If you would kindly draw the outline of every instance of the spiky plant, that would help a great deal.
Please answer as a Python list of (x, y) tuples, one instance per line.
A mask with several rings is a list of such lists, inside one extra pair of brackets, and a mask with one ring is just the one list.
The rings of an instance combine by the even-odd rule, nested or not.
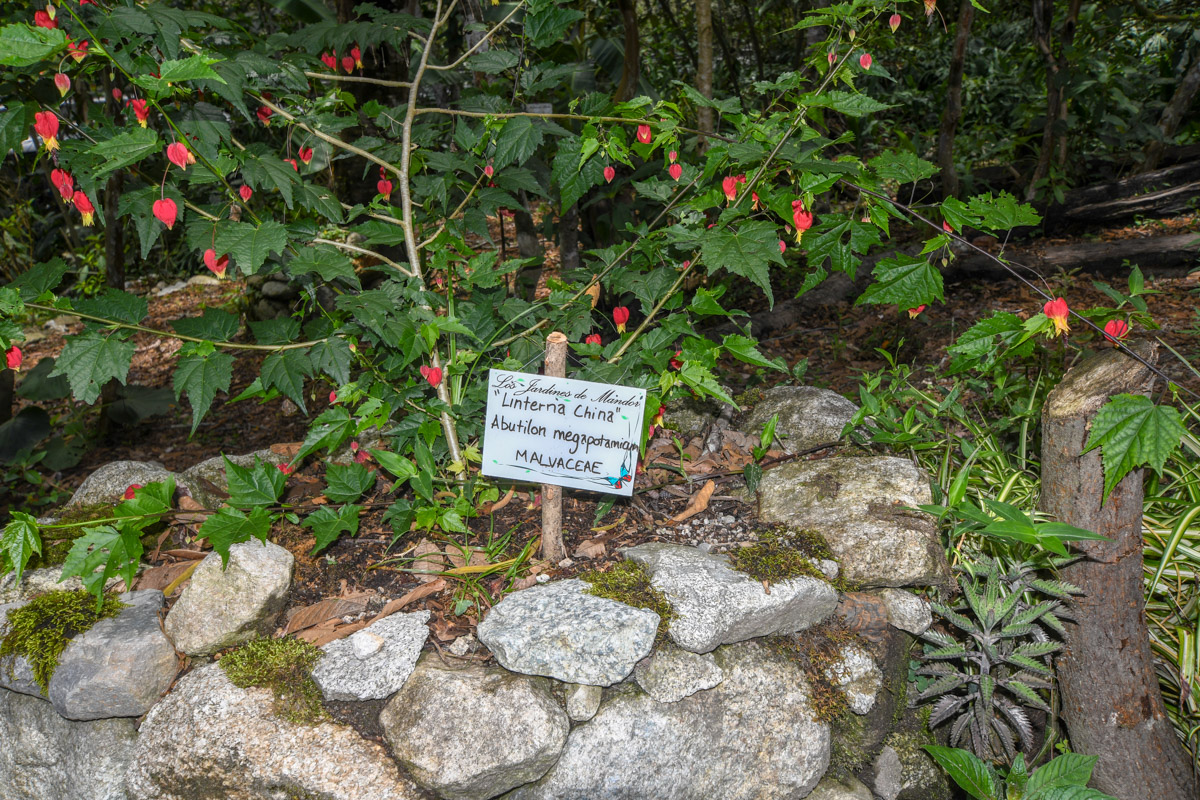
[(1064, 582), (1039, 578), (1035, 571), (1040, 567), (1059, 568), (1074, 559), (1051, 558), (1039, 564), (1027, 562), (1007, 566), (981, 555), (959, 579), (964, 601), (953, 607), (935, 603), (932, 609), (961, 633), (957, 637), (931, 630), (922, 635), (930, 645), (917, 672), (934, 680), (916, 699), (919, 703), (936, 697), (928, 723), (932, 727), (953, 719), (950, 735), (952, 747), (962, 742), (984, 760), (1012, 762), (1020, 745), (1032, 740), (1033, 732), (1025, 707), (1051, 712), (1045, 694), (1052, 688), (1052, 655), (1062, 647), (1050, 634), (1063, 638), (1064, 602), (1080, 590)]

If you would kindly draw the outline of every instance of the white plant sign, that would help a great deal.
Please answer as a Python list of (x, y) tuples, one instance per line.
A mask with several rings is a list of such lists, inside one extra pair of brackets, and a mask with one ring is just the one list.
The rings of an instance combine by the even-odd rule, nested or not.
[(482, 473), (486, 476), (631, 496), (636, 471), (646, 398), (644, 389), (493, 369), (489, 371), (488, 400), (483, 438)]

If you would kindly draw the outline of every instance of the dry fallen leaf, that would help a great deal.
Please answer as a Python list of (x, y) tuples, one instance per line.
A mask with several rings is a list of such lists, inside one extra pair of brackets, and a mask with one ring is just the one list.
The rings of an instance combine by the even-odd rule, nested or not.
[(308, 606), (294, 610), (289, 614), (285, 634), (286, 635), (318, 625), (331, 619), (340, 619), (345, 616), (359, 614), (366, 610), (366, 602), (365, 597), (362, 601), (339, 598), (330, 598)]
[(436, 580), (414, 589), (397, 599), (389, 601), (379, 613), (369, 621), (373, 623), (402, 609), (408, 605), (419, 600), (437, 593), (446, 588), (447, 584), (444, 578), (437, 578)]
[(676, 515), (672, 519), (676, 522), (682, 522), (706, 510), (715, 489), (715, 484), (713, 480), (708, 480), (692, 499), (684, 511)]
[(177, 563), (167, 564), (146, 569), (135, 581), (134, 586), (135, 590), (163, 590), (191, 567), (194, 563), (185, 561)]
[(179, 498), (178, 505), (180, 512), (190, 512), (188, 513), (178, 513), (174, 515), (177, 522), (188, 524), (202, 524), (208, 517), (211, 512), (206, 511), (204, 506), (189, 496), (184, 495)]
[(611, 537), (605, 536), (601, 536), (586, 540), (580, 543), (573, 552), (574, 558), (584, 558), (589, 559), (602, 558), (607, 554), (606, 541)]
[(427, 539), (422, 539), (417, 545), (413, 552), (415, 557), (412, 567), (416, 579), (423, 583), (428, 583), (438, 579), (437, 575), (428, 573), (444, 571), (447, 566), (440, 548)]
[(319, 647), (349, 635), (366, 626), (365, 621), (347, 625), (338, 619), (331, 619), (296, 633), (295, 637), (313, 645)]
[(494, 503), (485, 503), (480, 506), (479, 511), (480, 515), (485, 515), (493, 513), (503, 508), (509, 504), (513, 498), (515, 493), (515, 485), (506, 492), (504, 496)]

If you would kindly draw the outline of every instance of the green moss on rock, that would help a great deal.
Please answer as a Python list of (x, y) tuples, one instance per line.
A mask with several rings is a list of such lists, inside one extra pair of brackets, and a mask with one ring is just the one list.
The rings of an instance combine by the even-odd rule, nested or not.
[[(111, 520), (114, 516), (114, 505), (110, 503), (95, 503), (76, 506), (68, 506), (49, 514), (55, 519), (54, 526), (63, 525), (67, 527), (43, 527), (40, 531), (43, 543), (42, 553), (31, 558), (26, 568), (33, 569), (52, 567), (62, 565), (76, 540), (84, 535), (87, 527), (94, 527), (97, 520)], [(157, 538), (164, 525), (160, 523), (153, 523), (146, 528), (141, 538), (143, 548), (149, 551), (156, 546)]]
[(730, 552), (730, 560), (733, 568), (744, 573), (757, 580), (772, 583), (805, 576), (825, 581), (826, 577), (817, 566), (816, 561), (833, 557), (825, 541), (815, 531), (778, 528), (761, 534), (758, 543)]
[(259, 687), (271, 689), (275, 698), (274, 710), (277, 716), (295, 724), (315, 724), (328, 716), (323, 708), (321, 692), (311, 677), (311, 670), (324, 653), (319, 648), (296, 638), (269, 639), (259, 638), (223, 656), (218, 662), (233, 684), (241, 688)]
[(49, 592), (33, 599), (24, 605), (8, 611), (5, 635), (0, 641), (0, 661), (5, 661), (11, 678), (14, 660), (19, 657), (26, 657), (31, 667), (34, 679), (45, 694), (63, 651), (71, 639), (87, 631), (99, 620), (116, 616), (125, 605), (113, 595), (104, 596), (100, 609), (96, 608), (95, 598), (85, 590)]
[(588, 594), (621, 602), (633, 607), (647, 609), (656, 612), (660, 619), (656, 640), (657, 645), (665, 641), (670, 622), (677, 616), (669, 601), (663, 593), (652, 586), (650, 573), (644, 564), (631, 561), (623, 561), (615, 564), (606, 572), (593, 571), (582, 574), (580, 578), (590, 584)]

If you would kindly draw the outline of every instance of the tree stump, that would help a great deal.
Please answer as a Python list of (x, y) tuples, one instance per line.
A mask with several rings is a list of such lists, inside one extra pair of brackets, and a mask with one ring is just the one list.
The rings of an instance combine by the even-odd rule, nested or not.
[[(1110, 540), (1077, 542), (1084, 558), (1064, 569), (1061, 577), (1084, 590), (1073, 606), (1075, 624), (1068, 624), (1068, 639), (1057, 670), (1072, 749), (1099, 757), (1091, 785), (1121, 799), (1197, 800), (1196, 778), (1166, 714), (1155, 672), (1143, 609), (1142, 469), (1127, 474), (1102, 505), (1103, 475), (1100, 450), (1082, 454), (1093, 417), (1113, 394), (1148, 392), (1152, 372), (1122, 352), (1107, 349), (1075, 366), (1049, 395), (1043, 410), (1042, 476), (1041, 508), (1061, 521), (1102, 534)], [(1134, 351), (1153, 364), (1157, 345), (1143, 341), (1130, 344)]]

